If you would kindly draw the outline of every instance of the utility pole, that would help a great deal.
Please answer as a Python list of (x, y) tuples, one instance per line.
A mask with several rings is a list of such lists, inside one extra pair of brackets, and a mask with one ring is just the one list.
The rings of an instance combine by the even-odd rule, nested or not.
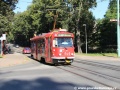
[(120, 1), (118, 0), (117, 1), (117, 19), (110, 19), (111, 22), (117, 22), (117, 53), (119, 58), (120, 56), (120, 19), (119, 12), (120, 14), (119, 10), (120, 8), (119, 7)]
[(54, 19), (53, 30), (55, 29), (56, 24), (56, 20), (58, 16), (58, 15), (57, 11), (55, 16), (54, 14)]
[(53, 30), (52, 31), (55, 29), (56, 25), (56, 23), (58, 15), (57, 9), (47, 9), (45, 10), (55, 11), (54, 20), (53, 26)]
[(0, 53), (2, 57), (2, 41), (0, 37)]
[(85, 36), (86, 48), (86, 55), (87, 53), (87, 33), (86, 28), (86, 24), (83, 24), (84, 27), (85, 25)]
[(120, 4), (119, 0), (117, 0), (117, 41), (118, 49), (117, 47), (118, 51), (118, 57), (120, 57), (120, 26), (119, 23), (120, 25), (120, 21), (119, 17), (120, 19), (119, 14), (119, 2)]

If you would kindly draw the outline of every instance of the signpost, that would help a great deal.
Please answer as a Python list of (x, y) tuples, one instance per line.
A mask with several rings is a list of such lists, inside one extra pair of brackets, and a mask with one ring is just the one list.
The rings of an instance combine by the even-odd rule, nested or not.
[(120, 19), (119, 12), (120, 14), (119, 9), (119, 2), (120, 4), (119, 0), (117, 0), (117, 19), (110, 19), (111, 22), (117, 22), (117, 49), (118, 57), (120, 57)]
[(2, 43), (0, 39), (0, 53), (2, 57)]
[(111, 22), (117, 22), (117, 19), (110, 19)]
[(120, 4), (119, 0), (117, 0), (117, 39), (118, 51), (118, 57), (120, 57), (120, 31), (119, 20), (120, 16), (119, 18), (119, 2)]

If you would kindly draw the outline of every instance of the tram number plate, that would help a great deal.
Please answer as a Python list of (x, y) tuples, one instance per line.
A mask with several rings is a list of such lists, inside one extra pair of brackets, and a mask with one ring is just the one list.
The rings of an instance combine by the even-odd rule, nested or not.
[(66, 63), (70, 63), (70, 60), (66, 60)]

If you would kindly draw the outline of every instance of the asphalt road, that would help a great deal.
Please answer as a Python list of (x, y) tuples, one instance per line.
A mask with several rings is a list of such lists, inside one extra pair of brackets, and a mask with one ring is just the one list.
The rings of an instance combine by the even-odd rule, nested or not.
[[(7, 68), (1, 69), (0, 70), (0, 90), (120, 90), (120, 66), (116, 60), (116, 62), (112, 61), (98, 61), (82, 60), (78, 58), (76, 58), (72, 65), (65, 65), (55, 66), (47, 64), (44, 64), (34, 60), (32, 62), (25, 64)], [(28, 55), (29, 57), (29, 53), (24, 55)], [(17, 52), (20, 53), (20, 52), (21, 51)], [(16, 51), (18, 51), (17, 49)]]

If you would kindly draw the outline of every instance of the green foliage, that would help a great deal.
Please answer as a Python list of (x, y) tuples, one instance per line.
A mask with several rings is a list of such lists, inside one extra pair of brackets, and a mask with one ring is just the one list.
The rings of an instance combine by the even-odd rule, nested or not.
[[(87, 36), (88, 36), (89, 42), (90, 43), (91, 43), (91, 39), (90, 41), (91, 38), (89, 38), (92, 34), (94, 29), (93, 30), (94, 26), (95, 21), (94, 23), (95, 18), (93, 17), (92, 12), (89, 11), (89, 9), (96, 6), (96, 0), (90, 0), (92, 1), (88, 0), (79, 0), (81, 1), (77, 0), (73, 0), (72, 2), (73, 8), (72, 16), (71, 14), (70, 17), (68, 21), (69, 25), (69, 29), (71, 29), (68, 31), (73, 31), (75, 34), (75, 46), (79, 47), (78, 48), (78, 52), (81, 52), (83, 51), (84, 53), (85, 43), (85, 26), (82, 25), (85, 24), (86, 24)], [(83, 47), (82, 50), (82, 51), (81, 51), (81, 47)], [(91, 46), (90, 44), (89, 45)]]
[(103, 52), (116, 52), (117, 50), (117, 23), (115, 22), (110, 22), (110, 19), (116, 19), (117, 17), (117, 1), (115, 0), (111, 0), (109, 4), (108, 10), (107, 11), (105, 15), (105, 18), (101, 20), (98, 24), (97, 31), (98, 29), (99, 35), (99, 41), (100, 51)]
[[(86, 24), (87, 26), (88, 37), (90, 37), (93, 31), (94, 22), (95, 18), (93, 17), (91, 11), (90, 13), (89, 8), (96, 6), (96, 0), (90, 0), (92, 1), (86, 0), (82, 0), (79, 4), (79, 0), (69, 0), (65, 1), (61, 0), (33, 0), (33, 3), (28, 7), (27, 11), (23, 12), (24, 13), (19, 13), (15, 15), (13, 29), (14, 37), (15, 41), (28, 41), (27, 44), (29, 41), (29, 40), (33, 35), (36, 31), (38, 33), (36, 34), (44, 33), (48, 32), (53, 29), (54, 23), (56, 19), (56, 23), (55, 28), (64, 28), (69, 29), (70, 32), (76, 33), (75, 30), (76, 26), (80, 25), (78, 26), (79, 30), (81, 33), (81, 40), (84, 46), (85, 41), (84, 43), (84, 36), (85, 34), (83, 24)], [(80, 4), (82, 4), (81, 9), (82, 7), (81, 12), (79, 11), (80, 7), (79, 9)], [(79, 21), (77, 24), (76, 20), (78, 20), (79, 17)], [(23, 36), (20, 38), (18, 37)], [(23, 44), (25, 42), (21, 43)], [(15, 42), (18, 43), (20, 42)], [(19, 32), (19, 36), (18, 34)], [(78, 16), (79, 15), (81, 16)], [(25, 38), (22, 38), (23, 37)]]
[(9, 23), (6, 17), (1, 15), (0, 16), (0, 30), (3, 32), (8, 31)]
[[(15, 15), (13, 25), (13, 32), (12, 30), (14, 37), (15, 43), (23, 45), (23, 44), (27, 44), (28, 43), (30, 39), (30, 34), (31, 36), (30, 32), (31, 28), (30, 22), (31, 23), (28, 14), (29, 16), (28, 12), (23, 12), (25, 13), (20, 13)], [(33, 35), (33, 32), (32, 33)]]
[(14, 14), (13, 11), (14, 10), (16, 5), (18, 1), (19, 0), (0, 0), (0, 14), (7, 17), (8, 16), (11, 14)]
[(14, 37), (10, 37), (12, 36), (8, 34), (11, 33), (12, 26), (12, 22), (14, 14), (13, 10), (15, 9), (16, 3), (19, 1), (17, 0), (0, 0), (0, 30), (2, 34), (5, 33), (7, 33), (8, 40), (6, 41), (10, 41), (9, 37), (10, 38), (12, 38)]
[(109, 4), (109, 5), (108, 9), (105, 15), (105, 18), (113, 19), (117, 19), (117, 0), (111, 0)]
[[(96, 7), (97, 3), (96, 0), (33, 0), (33, 2), (28, 8), (26, 12), (20, 13), (15, 14), (13, 22), (12, 19), (13, 15), (14, 15), (12, 11), (15, 8), (10, 8), (10, 4), (4, 2), (7, 1), (8, 0), (4, 0), (0, 5), (7, 5), (6, 7), (6, 11), (4, 11), (3, 7), (0, 7), (0, 10), (3, 10), (0, 13), (3, 16), (0, 16), (1, 21), (0, 22), (0, 29), (3, 31), (8, 32), (8, 41), (15, 41), (15, 43), (17, 43), (21, 45), (26, 46), (30, 45), (29, 42), (30, 38), (32, 38), (34, 34), (35, 33), (39, 34), (42, 33), (46, 33), (53, 29), (55, 20), (56, 22), (55, 28), (65, 28), (74, 33), (75, 35), (75, 45), (80, 46), (80, 47), (84, 53), (85, 49), (85, 26), (82, 25), (85, 24), (86, 24), (87, 35), (88, 41), (88, 51), (91, 52), (116, 52), (117, 37), (116, 26), (116, 22), (110, 22), (110, 19), (116, 19), (117, 17), (117, 4), (116, 0), (110, 0), (109, 6), (104, 18), (100, 20), (96, 20), (91, 11), (88, 10), (91, 8)], [(15, 4), (17, 1), (18, 0), (13, 0), (13, 6), (15, 6)], [(77, 43), (78, 40), (81, 43)], [(105, 0), (100, 0), (103, 1)]]

